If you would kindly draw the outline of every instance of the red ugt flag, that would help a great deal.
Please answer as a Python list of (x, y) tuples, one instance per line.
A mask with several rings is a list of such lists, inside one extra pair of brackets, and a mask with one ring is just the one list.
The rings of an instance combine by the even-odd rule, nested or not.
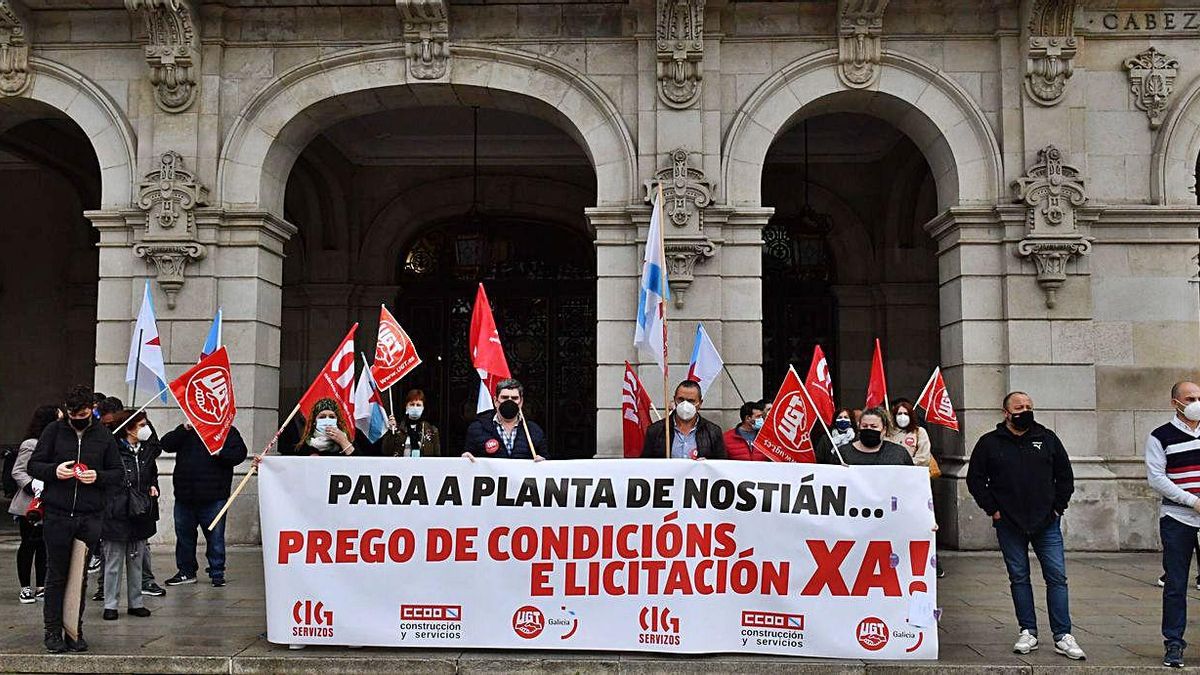
[(371, 367), (371, 374), (380, 391), (385, 391), (422, 363), (410, 338), (386, 307), (381, 305), (377, 343), (374, 361)]
[(221, 347), (171, 382), (170, 388), (184, 415), (199, 435), (210, 455), (215, 455), (220, 452), (236, 414), (236, 407), (229, 361), (226, 349)]
[(813, 358), (805, 380), (805, 385), (820, 416), (827, 426), (832, 423), (835, 407), (832, 380), (826, 358), (820, 345), (816, 345), (814, 349)]
[(887, 388), (880, 342), (876, 337), (875, 348), (872, 360), (865, 407), (868, 408), (887, 405)]
[(315, 403), (323, 398), (330, 398), (336, 401), (344, 414), (350, 440), (354, 438), (354, 426), (353, 391), (355, 353), (354, 348), (354, 337), (359, 323), (355, 323), (300, 400), (300, 413), (306, 417), (310, 414)]
[(811, 438), (811, 430), (816, 422), (816, 410), (794, 368), (789, 365), (789, 371), (774, 400), (774, 404), (753, 444), (754, 448), (763, 453), (773, 461), (782, 462), (815, 463), (816, 459)]
[(625, 458), (633, 458), (640, 457), (643, 449), (646, 431), (650, 423), (650, 409), (652, 405), (650, 398), (639, 378), (627, 360), (622, 389), (623, 452)]
[(915, 405), (923, 408), (926, 412), (926, 422), (940, 425), (958, 432), (959, 428), (954, 409), (950, 400), (940, 371), (940, 367), (936, 367)]
[(498, 382), (511, 376), (489, 302), (482, 283), (479, 283), (472, 315), (470, 330), (470, 346), (472, 361), (490, 396)]

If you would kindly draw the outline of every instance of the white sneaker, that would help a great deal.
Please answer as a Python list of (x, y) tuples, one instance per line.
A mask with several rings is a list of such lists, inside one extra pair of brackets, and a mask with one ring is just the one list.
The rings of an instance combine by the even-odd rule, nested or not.
[(1028, 629), (1023, 629), (1020, 634), (1013, 648), (1014, 653), (1023, 654), (1028, 654), (1032, 651), (1037, 650), (1039, 645), (1037, 636), (1033, 635)]
[(1064, 634), (1061, 639), (1055, 642), (1055, 652), (1063, 655), (1072, 660), (1082, 660), (1086, 659), (1086, 654), (1078, 645), (1074, 637), (1070, 634)]
[(36, 596), (32, 587), (24, 587), (20, 590), (19, 597), (19, 602), (22, 604), (33, 604), (36, 600)]

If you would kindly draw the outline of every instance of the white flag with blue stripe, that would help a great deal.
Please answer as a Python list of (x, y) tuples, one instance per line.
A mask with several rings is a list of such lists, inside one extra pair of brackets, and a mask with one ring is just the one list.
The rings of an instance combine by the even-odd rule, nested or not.
[(135, 401), (139, 392), (159, 395), (161, 402), (167, 402), (166, 377), (162, 348), (156, 322), (149, 280), (146, 279), (141, 307), (132, 333), (125, 379), (126, 384), (134, 384), (133, 396)]
[(222, 346), (222, 308), (219, 307), (215, 314), (203, 347), (202, 347), (200, 359), (202, 360), (214, 353)]
[(665, 304), (670, 297), (667, 269), (663, 244), (663, 227), (661, 194), (656, 194), (652, 201), (652, 214), (647, 238), (637, 311), (634, 345), (645, 355), (654, 359), (661, 369), (666, 373), (665, 345), (666, 341), (665, 328), (666, 313)]

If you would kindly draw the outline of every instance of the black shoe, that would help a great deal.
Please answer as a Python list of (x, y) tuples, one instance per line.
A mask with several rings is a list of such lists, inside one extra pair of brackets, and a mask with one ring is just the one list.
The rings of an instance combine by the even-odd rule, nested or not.
[(81, 634), (77, 640), (72, 640), (69, 638), (65, 639), (66, 649), (69, 651), (77, 653), (88, 652), (89, 645)]
[(224, 577), (212, 577), (211, 582), (213, 587), (223, 587), (227, 584)]
[(137, 617), (143, 618), (151, 616), (151, 611), (144, 607), (138, 608), (130, 608), (127, 610), (127, 614)]
[(196, 575), (188, 575), (181, 572), (168, 579), (164, 582), (168, 587), (196, 583)]
[(87, 567), (87, 573), (93, 573), (98, 572), (101, 568), (102, 562), (99, 556), (93, 554), (89, 559)]
[(102, 617), (105, 620), (109, 621), (118, 619), (118, 611), (115, 609), (104, 609)]
[(63, 639), (61, 630), (46, 630), (44, 636), (44, 645), (47, 652), (54, 654), (59, 654), (67, 651), (67, 646)]
[(148, 595), (154, 597), (160, 597), (165, 595), (166, 591), (155, 583), (153, 582), (149, 582), (143, 585), (142, 592), (144, 595)]
[(101, 586), (95, 593), (92, 597), (90, 601), (97, 602), (102, 602), (104, 599), (104, 590)]
[(1184, 666), (1183, 659), (1183, 647), (1179, 645), (1171, 645), (1166, 648), (1163, 660), (1163, 665), (1167, 667), (1176, 668), (1181, 668)]
[(936, 578), (940, 579), (945, 577), (945, 571), (941, 566), (939, 562), (936, 566)]

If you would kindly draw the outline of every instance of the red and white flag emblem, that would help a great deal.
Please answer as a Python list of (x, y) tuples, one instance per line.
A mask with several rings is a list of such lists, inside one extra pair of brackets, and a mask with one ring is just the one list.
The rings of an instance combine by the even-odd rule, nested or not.
[(380, 391), (385, 391), (422, 363), (410, 338), (385, 306), (381, 306), (376, 352), (371, 369), (373, 377)]
[(236, 414), (236, 407), (229, 361), (226, 349), (221, 347), (170, 383), (170, 388), (182, 411), (201, 438), (210, 454), (214, 455), (220, 452)]
[(959, 430), (956, 414), (947, 392), (945, 383), (940, 372), (940, 367), (936, 367), (934, 371), (918, 399), (916, 405), (926, 410), (926, 422), (943, 426), (955, 431)]

